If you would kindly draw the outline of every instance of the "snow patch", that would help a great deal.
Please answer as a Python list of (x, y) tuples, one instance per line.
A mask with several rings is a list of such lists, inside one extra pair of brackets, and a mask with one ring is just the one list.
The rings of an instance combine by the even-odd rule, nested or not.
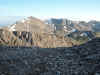
[(97, 24), (93, 24), (91, 25), (95, 27), (96, 25)]
[(20, 22), (24, 23), (26, 20), (24, 19)]
[(89, 36), (85, 33), (82, 33), (80, 36), (84, 37), (82, 36)]
[(21, 20), (22, 23), (26, 23), (25, 22), (31, 19), (29, 18), (24, 18), (25, 19)]
[(10, 27), (11, 32), (12, 31), (16, 31), (15, 27), (16, 25), (15, 23), (14, 25)]
[(72, 29), (71, 32), (75, 32), (76, 30), (77, 29)]
[(29, 20), (31, 19), (27, 17), (26, 19), (25, 17), (25, 20)]

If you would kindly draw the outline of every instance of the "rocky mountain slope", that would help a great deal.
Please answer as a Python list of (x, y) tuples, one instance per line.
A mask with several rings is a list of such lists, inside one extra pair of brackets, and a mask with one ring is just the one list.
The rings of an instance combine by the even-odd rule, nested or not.
[[(46, 20), (46, 23), (48, 24), (55, 29), (54, 30), (60, 30), (63, 29), (65, 32), (72, 31), (73, 32), (72, 30), (74, 29), (74, 32), (75, 30), (78, 30), (78, 31), (95, 31), (95, 32), (98, 32), (100, 30), (100, 22), (99, 21), (89, 21), (89, 22), (85, 22), (85, 21), (72, 21), (73, 20), (63, 19), (62, 17), (61, 19), (55, 19), (53, 18), (54, 19)], [(67, 29), (67, 28), (69, 28)], [(68, 30), (68, 29), (70, 29)], [(55, 28), (56, 28), (56, 29)]]
[[(88, 23), (84, 22), (81, 22), (77, 23), (70, 20), (62, 19), (52, 19), (49, 23), (47, 20), (48, 24), (44, 24), (46, 23), (36, 18), (32, 17), (27, 17), (29, 18), (26, 18), (22, 20), (18, 21), (14, 24), (11, 25), (11, 26), (0, 28), (0, 45), (17, 46), (36, 46), (44, 48), (45, 46), (45, 48), (64, 47), (70, 47), (74, 45), (78, 45), (94, 38), (95, 36), (93, 32), (92, 31), (88, 31), (92, 28), (91, 27), (87, 27), (89, 26), (92, 26), (92, 24), (98, 24), (99, 26), (99, 23), (91, 21), (88, 25)], [(87, 30), (88, 28), (89, 30)], [(90, 24), (91, 23), (91, 24), (91, 25)]]
[(20, 21), (16, 22), (16, 24), (14, 24), (8, 27), (2, 28), (0, 30), (0, 45), (15, 46), (34, 46), (44, 48), (48, 48), (63, 47), (70, 47), (74, 45), (78, 45), (78, 42), (74, 41), (71, 39), (66, 37), (66, 39), (64, 36), (60, 36), (58, 33), (58, 35), (52, 32), (51, 30), (53, 30), (48, 26), (50, 25), (46, 24), (42, 21), (36, 18), (32, 17), (27, 17), (29, 18), (26, 18)]
[(9, 30), (12, 31), (21, 31), (34, 32), (47, 32), (47, 29), (49, 32), (48, 27), (43, 21), (42, 21), (34, 17), (29, 17), (27, 18), (26, 18), (20, 21), (18, 21), (14, 24), (9, 27)]
[(33, 32), (19, 31), (10, 31), (7, 29), (0, 29), (0, 45), (2, 45), (7, 46), (5, 45), (10, 46), (34, 46), (44, 48), (48, 48), (63, 47), (70, 47), (76, 44), (78, 44), (78, 43), (73, 41), (69, 38), (66, 38), (54, 35), (55, 34), (40, 33), (42, 32), (37, 33), (39, 32)]
[(0, 46), (0, 74), (3, 75), (100, 75), (100, 43), (100, 38), (97, 38), (90, 41), (85, 44), (78, 46), (76, 46), (68, 48), (65, 47), (61, 48), (47, 48), (27, 47), (10, 47)]

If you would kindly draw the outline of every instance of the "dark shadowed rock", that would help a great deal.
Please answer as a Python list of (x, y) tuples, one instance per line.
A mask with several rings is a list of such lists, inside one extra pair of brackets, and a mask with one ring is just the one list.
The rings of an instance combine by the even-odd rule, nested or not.
[(34, 48), (26, 47), (19, 47), (21, 48), (13, 47), (5, 47), (1, 46), (0, 49), (0, 75), (2, 74), (3, 75), (100, 75), (100, 38), (96, 38), (91, 41), (87, 42), (87, 43), (80, 46), (76, 46), (68, 48), (40, 48), (32, 47)]

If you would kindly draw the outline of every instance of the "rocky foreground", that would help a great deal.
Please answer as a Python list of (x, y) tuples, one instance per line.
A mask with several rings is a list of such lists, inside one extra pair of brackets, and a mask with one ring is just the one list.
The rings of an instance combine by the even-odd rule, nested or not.
[(87, 43), (80, 46), (76, 46), (68, 48), (40, 48), (32, 47), (34, 48), (24, 47), (19, 47), (21, 48), (15, 47), (0, 47), (0, 75), (100, 75), (100, 38), (96, 38), (91, 41), (87, 42)]

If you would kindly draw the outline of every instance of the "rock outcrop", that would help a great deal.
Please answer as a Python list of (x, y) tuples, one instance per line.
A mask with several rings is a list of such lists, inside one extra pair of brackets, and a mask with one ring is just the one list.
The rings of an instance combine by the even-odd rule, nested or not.
[(6, 29), (5, 31), (5, 29), (1, 29), (0, 32), (0, 45), (2, 45), (7, 46), (5, 45), (10, 46), (26, 46), (30, 47), (34, 46), (38, 47), (36, 46), (43, 48), (48, 48), (63, 47), (70, 47), (76, 44), (76, 42), (74, 42), (69, 38), (60, 37), (53, 34), (50, 34), (38, 32), (31, 32), (21, 31), (23, 32), (19, 31), (10, 31)]
[(100, 38), (97, 38), (90, 41), (85, 44), (78, 46), (76, 46), (68, 48), (50, 48), (46, 48), (28, 47), (8, 47), (0, 46), (0, 75), (100, 75)]

